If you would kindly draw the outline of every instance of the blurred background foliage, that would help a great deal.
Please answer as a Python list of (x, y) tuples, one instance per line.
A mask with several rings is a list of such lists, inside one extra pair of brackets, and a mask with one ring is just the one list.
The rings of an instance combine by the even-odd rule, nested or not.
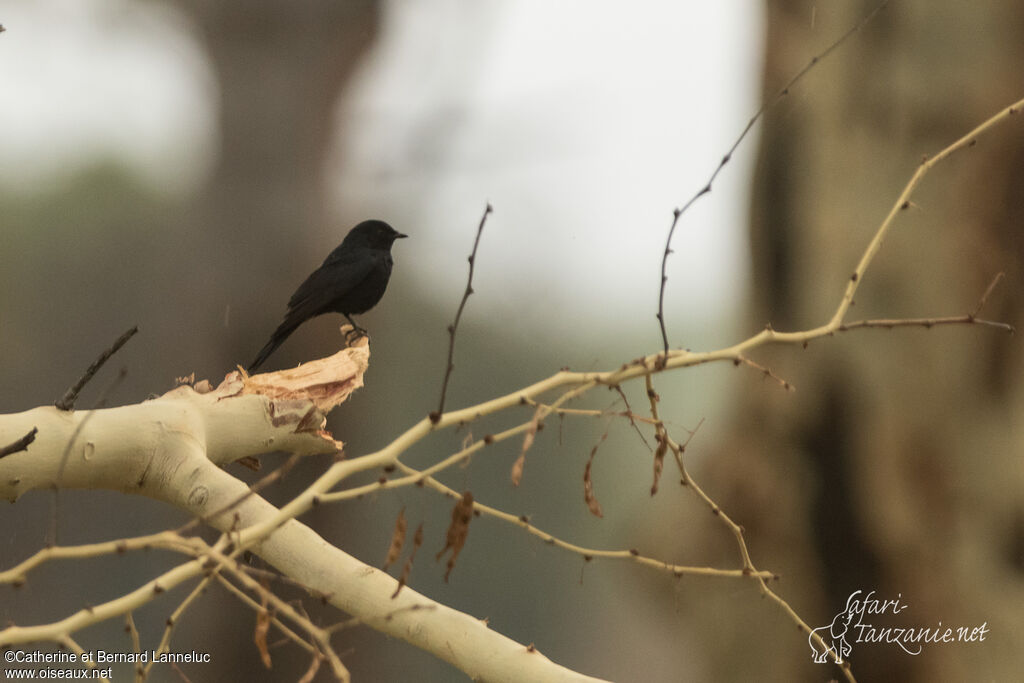
[[(478, 280), (460, 331), (449, 407), (467, 406), (543, 378), (561, 367), (604, 369), (657, 349), (657, 269), (672, 208), (699, 188), (757, 104), (873, 7), (871, 2), (720, 3), (721, 10), (680, 9), (652, 1), (625, 14), (611, 2), (532, 11), (517, 3), (298, 2), (95, 2), (0, 4), (0, 65), (12, 79), (0, 96), (5, 111), (41, 102), (30, 124), (10, 118), (0, 185), (0, 411), (13, 412), (53, 402), (114, 337), (136, 323), (141, 331), (89, 387), (78, 406), (127, 404), (170, 389), (180, 375), (214, 380), (252, 357), (281, 317), (288, 294), (359, 219), (381, 217), (412, 237), (395, 245), (396, 272), (382, 305), (362, 319), (373, 335), (367, 386), (331, 416), (329, 427), (353, 456), (379, 448), (437, 405), (450, 320), (461, 296), (473, 230), (486, 201), (496, 204), (478, 256)], [(827, 624), (857, 588), (906, 600), (908, 625), (990, 624), (987, 643), (931, 648), (914, 658), (891, 646), (855, 644), (854, 670), (862, 680), (1010, 680), (1016, 671), (1024, 554), (1019, 343), (986, 329), (946, 329), (851, 333), (801, 349), (762, 349), (755, 356), (798, 387), (792, 395), (744, 368), (706, 367), (657, 378), (664, 416), (679, 439), (705, 419), (689, 453), (697, 480), (746, 529), (755, 564), (783, 575), (778, 590), (812, 626)], [(923, 153), (935, 151), (1019, 96), (1022, 11), (1011, 3), (946, 5), (909, 0), (893, 3), (769, 113), (677, 236), (669, 272), (669, 333), (674, 346), (715, 349), (761, 328), (799, 329), (827, 320), (858, 256)], [(429, 557), (442, 546), (451, 504), (416, 488), (313, 511), (302, 520), (368, 564), (381, 565), (399, 507), (428, 533), (411, 585), (575, 669), (619, 681), (824, 680), (838, 672), (812, 664), (802, 635), (747, 582), (671, 578), (621, 562), (589, 563), (492, 520), (477, 519), (449, 584)], [(649, 498), (651, 454), (626, 422), (610, 418), (550, 420), (529, 455), (521, 487), (507, 481), (518, 443), (489, 451), (441, 479), (565, 539), (600, 548), (628, 548), (678, 563), (734, 567), (740, 562), (731, 536), (667, 473), (660, 495)], [(957, 314), (971, 309), (995, 272), (1007, 271), (986, 316), (1020, 325), (1022, 131), (1010, 125), (933, 173), (883, 249), (859, 295), (853, 318)], [(132, 589), (175, 559), (151, 553), (44, 567), (22, 588), (0, 594), (0, 619), (28, 625)], [(275, 648), (273, 673), (263, 671), (251, 639), (254, 615), (217, 589), (179, 622), (173, 648), (213, 652), (213, 663), (186, 671), (192, 680), (297, 679), (308, 664), (295, 647)], [(58, 540), (69, 544), (148, 532), (186, 521), (158, 504), (104, 492), (63, 492), (57, 510)], [(357, 681), (452, 681), (458, 674), (429, 656), (356, 626), (335, 639)], [(0, 509), (5, 567), (44, 545), (53, 517), (53, 494), (39, 491)], [(81, 140), (72, 155), (64, 150), (76, 117), (88, 111), (126, 130), (146, 105), (171, 122), (170, 142), (143, 164), (148, 142)], [(306, 324), (270, 361), (275, 369), (334, 351), (339, 319)], [(530, 417), (525, 409), (416, 446), (407, 462), (422, 465), (453, 451), (470, 432), (476, 437)], [(135, 614), (145, 645), (156, 645), (179, 591)], [(70, 94), (31, 77), (52, 62), (82, 69), (90, 77)], [(580, 481), (586, 456), (607, 430), (593, 472), (605, 519), (588, 515)], [(283, 503), (328, 464), (311, 458), (265, 495)], [(83, 633), (85, 648), (129, 649), (120, 623)], [(91, 77), (125, 62), (120, 100)], [(131, 60), (115, 50), (150, 39), (161, 58)], [(623, 409), (612, 392), (580, 405)], [(35, 62), (27, 43), (61, 42)], [(151, 94), (163, 78), (179, 99)], [(631, 406), (644, 407), (642, 387), (630, 387)], [(323, 620), (337, 620), (336, 611), (308, 605)], [(168, 668), (151, 680), (176, 680)]]

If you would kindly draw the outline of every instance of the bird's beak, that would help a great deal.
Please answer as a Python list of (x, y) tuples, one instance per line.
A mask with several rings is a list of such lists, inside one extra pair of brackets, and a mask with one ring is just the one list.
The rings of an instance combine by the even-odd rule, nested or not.
[(398, 233), (395, 237), (395, 239), (406, 238), (408, 237), (408, 235), (400, 233)]

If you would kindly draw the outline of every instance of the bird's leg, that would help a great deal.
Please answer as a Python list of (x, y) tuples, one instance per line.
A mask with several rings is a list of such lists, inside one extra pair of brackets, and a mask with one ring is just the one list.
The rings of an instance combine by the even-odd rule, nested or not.
[(358, 325), (347, 313), (343, 313), (344, 316), (352, 326), (352, 329), (346, 332), (346, 343), (349, 344), (353, 341), (363, 337), (368, 337), (368, 331)]

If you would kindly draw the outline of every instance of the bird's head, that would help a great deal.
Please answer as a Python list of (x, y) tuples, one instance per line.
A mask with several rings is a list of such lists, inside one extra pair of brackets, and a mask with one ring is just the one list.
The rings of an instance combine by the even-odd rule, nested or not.
[(396, 239), (408, 237), (406, 235), (398, 232), (385, 222), (380, 220), (367, 220), (360, 223), (351, 230), (343, 241), (343, 246), (360, 247), (367, 247), (377, 249), (389, 250)]

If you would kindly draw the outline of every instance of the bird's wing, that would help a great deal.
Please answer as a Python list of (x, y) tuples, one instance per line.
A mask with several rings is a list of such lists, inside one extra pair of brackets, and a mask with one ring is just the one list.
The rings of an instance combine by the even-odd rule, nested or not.
[(300, 310), (307, 316), (318, 315), (322, 308), (338, 297), (349, 291), (369, 276), (375, 265), (376, 259), (370, 258), (361, 250), (349, 250), (343, 253), (336, 249), (320, 267), (311, 274), (298, 288), (288, 302), (289, 313)]

